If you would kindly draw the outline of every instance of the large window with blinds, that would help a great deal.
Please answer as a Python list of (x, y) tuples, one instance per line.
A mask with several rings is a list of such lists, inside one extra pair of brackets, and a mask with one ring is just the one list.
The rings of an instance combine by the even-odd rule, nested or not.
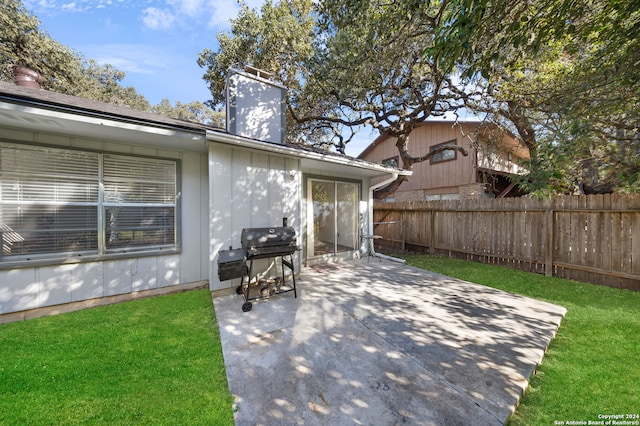
[(161, 251), (177, 249), (176, 217), (178, 186), (178, 161), (89, 152), (0, 142), (0, 264), (18, 261), (89, 256), (103, 256), (134, 251)]

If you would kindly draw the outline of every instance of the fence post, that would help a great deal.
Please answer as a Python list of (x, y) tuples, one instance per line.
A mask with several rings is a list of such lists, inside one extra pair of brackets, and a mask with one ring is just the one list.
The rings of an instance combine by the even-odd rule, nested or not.
[(545, 237), (545, 276), (553, 276), (553, 251), (554, 237), (553, 233), (554, 223), (553, 224), (554, 216), (554, 210), (550, 207), (545, 213), (545, 219), (544, 221), (546, 230)]
[(435, 211), (436, 210), (433, 209), (429, 210), (430, 220), (430, 225), (429, 246), (429, 250), (430, 254), (435, 254), (434, 244), (435, 242)]

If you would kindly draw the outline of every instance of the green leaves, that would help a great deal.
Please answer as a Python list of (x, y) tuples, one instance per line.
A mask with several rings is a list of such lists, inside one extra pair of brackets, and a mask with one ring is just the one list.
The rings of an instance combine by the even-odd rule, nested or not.
[[(635, 1), (637, 7), (629, 7), (629, 2), (599, 0), (587, 3), (570, 0), (537, 0), (526, 4), (495, 0), (454, 0), (449, 3), (451, 17), (445, 21), (444, 36), (429, 53), (437, 54), (440, 61), (460, 64), (465, 76), (478, 78), (485, 91), (481, 100), (472, 102), (467, 106), (490, 114), (505, 127), (512, 129), (531, 150), (533, 158), (529, 167), (531, 172), (520, 185), (538, 193), (568, 192), (581, 193), (608, 191), (627, 191), (638, 170), (613, 153), (621, 146), (637, 151), (638, 137), (617, 138), (621, 131), (637, 136), (640, 122), (638, 81), (640, 74), (640, 3)], [(453, 38), (462, 35), (466, 36), (464, 46), (471, 45), (472, 49), (450, 48)], [(472, 25), (460, 17), (475, 20)], [(482, 6), (483, 14), (477, 12)]]
[[(44, 77), (43, 88), (49, 90), (95, 100), (127, 106), (147, 111), (150, 103), (132, 87), (122, 87), (120, 83), (124, 77), (124, 73), (111, 65), (98, 65), (94, 60), (87, 60), (80, 54), (54, 40), (51, 36), (41, 29), (39, 20), (27, 11), (20, 0), (4, 0), (0, 6), (0, 63), (8, 65), (21, 65), (36, 70)], [(14, 82), (10, 66), (2, 66), (0, 70), (0, 80)]]
[(217, 51), (206, 49), (199, 54), (198, 65), (205, 69), (204, 79), (209, 83), (213, 99), (208, 103), (213, 107), (223, 105), (225, 101), (225, 83), (228, 69), (232, 67), (239, 68), (249, 65), (273, 73), (280, 82), (294, 90), (300, 87), (302, 81), (305, 77), (305, 63), (313, 51), (313, 18), (311, 17), (312, 5), (309, 0), (298, 0), (274, 4), (270, 1), (265, 2), (260, 11), (248, 8), (244, 3), (238, 16), (231, 20), (231, 32), (217, 34), (219, 46)]
[(151, 107), (152, 112), (177, 119), (206, 124), (213, 125), (221, 128), (225, 128), (225, 117), (224, 112), (219, 111), (215, 111), (203, 103), (198, 101), (194, 101), (186, 104), (178, 101), (173, 106), (169, 99), (163, 98), (160, 104)]
[[(411, 152), (407, 137), (419, 122), (464, 106), (491, 117), (526, 143), (534, 157), (530, 166), (536, 168), (523, 184), (536, 191), (628, 190), (636, 166), (622, 161), (620, 156), (613, 155), (619, 145), (636, 153), (637, 138), (616, 139), (619, 130), (637, 135), (640, 121), (640, 2), (623, 0), (583, 2), (575, 0), (535, 0), (523, 3), (506, 0), (468, 0), (388, 2), (375, 0), (324, 0), (316, 2), (296, 1), (266, 2), (260, 11), (243, 6), (229, 33), (219, 34), (219, 51), (204, 50), (198, 59), (212, 90), (211, 106), (224, 103), (224, 80), (228, 67), (249, 64), (274, 72), (278, 81), (288, 86), (293, 139), (325, 146), (332, 141), (340, 151), (349, 140), (349, 130), (368, 125), (401, 141), (398, 150), (407, 168), (425, 154)], [(587, 175), (596, 177), (608, 185), (585, 185)], [(568, 130), (577, 124), (586, 131), (578, 134)], [(578, 172), (587, 165), (591, 173)], [(623, 182), (612, 187), (608, 182)]]

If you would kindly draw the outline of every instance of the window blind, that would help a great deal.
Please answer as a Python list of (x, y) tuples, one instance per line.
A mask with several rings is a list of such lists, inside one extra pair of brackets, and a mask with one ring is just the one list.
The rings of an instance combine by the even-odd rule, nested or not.
[(97, 215), (99, 178), (99, 154), (57, 149), (15, 145), (3, 143), (0, 146), (0, 232), (2, 243), (2, 255), (27, 256), (48, 253), (76, 253), (90, 251), (97, 251)]
[(172, 247), (175, 243), (176, 174), (176, 165), (175, 161), (128, 157), (116, 155), (104, 155), (104, 186), (105, 238), (107, 251), (118, 251), (148, 247)]
[(134, 250), (163, 250), (176, 247), (177, 161), (134, 157), (0, 142), (0, 262), (15, 260), (89, 254), (98, 255)]

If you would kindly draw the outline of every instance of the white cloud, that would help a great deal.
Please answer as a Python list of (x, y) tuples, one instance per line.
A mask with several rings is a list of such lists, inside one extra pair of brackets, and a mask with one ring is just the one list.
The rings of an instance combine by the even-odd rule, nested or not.
[[(209, 0), (208, 6), (209, 20), (208, 25), (210, 28), (223, 27), (228, 27), (230, 18), (235, 18), (240, 10), (240, 7), (237, 0)], [(265, 0), (246, 0), (245, 3), (250, 9), (256, 9), (260, 10)]]
[(174, 14), (170, 11), (166, 9), (158, 9), (154, 7), (149, 7), (144, 9), (142, 13), (143, 15), (142, 20), (145, 26), (151, 29), (156, 30), (163, 30), (171, 28), (175, 20)]
[(123, 71), (128, 74), (131, 73), (147, 75), (154, 75), (160, 71), (174, 66), (177, 61), (172, 55), (164, 50), (160, 47), (141, 44), (115, 44), (86, 45), (82, 47), (84, 52), (89, 52), (89, 56), (93, 58), (98, 64), (110, 64)]
[[(180, 20), (189, 25), (194, 25), (194, 21), (206, 22), (209, 27), (227, 27), (229, 24), (229, 19), (236, 16), (240, 9), (239, 5), (237, 0), (166, 0), (164, 12), (168, 13), (172, 12), (175, 21)], [(264, 0), (252, 0), (245, 2), (251, 7), (262, 4)], [(150, 10), (154, 10), (154, 15), (150, 16), (154, 18), (160, 9), (150, 7), (143, 12), (145, 13)], [(155, 19), (149, 19), (151, 24), (147, 24), (150, 28), (159, 29), (166, 29), (149, 25), (155, 23)]]
[(26, 0), (22, 2), (28, 10), (30, 11), (39, 10), (47, 10), (51, 9), (56, 8), (56, 4), (55, 0)]
[(100, 8), (100, 5), (94, 5), (88, 4), (84, 2), (79, 3), (77, 2), (71, 2), (63, 4), (60, 6), (56, 6), (54, 2), (49, 2), (48, 5), (63, 12), (79, 13), (87, 11), (94, 7)]
[(172, 6), (176, 9), (181, 13), (190, 17), (200, 16), (204, 11), (204, 4), (203, 0), (167, 0), (167, 4)]
[[(144, 27), (154, 30), (167, 30), (181, 24), (186, 27), (197, 25), (205, 25), (214, 29), (228, 28), (230, 19), (236, 16), (240, 10), (238, 0), (164, 0), (158, 1), (140, 0), (72, 0), (34, 0), (23, 0), (29, 10), (44, 11), (48, 13), (63, 12), (84, 12), (94, 9), (108, 10), (125, 8), (139, 11)], [(265, 0), (244, 0), (248, 7), (260, 9)]]
[[(23, 3), (27, 9), (33, 12), (45, 12), (49, 13), (62, 12), (73, 12), (71, 13), (85, 12), (94, 9), (106, 9), (114, 5), (113, 4), (112, 0), (86, 0), (66, 1), (68, 2), (57, 0), (23, 0)], [(126, 2), (119, 0), (119, 4), (126, 4)]]
[(62, 5), (62, 9), (65, 10), (70, 11), (74, 11), (79, 10), (75, 2), (71, 2), (73, 3), (69, 3)]
[(208, 9), (209, 17), (208, 25), (210, 28), (221, 27), (227, 27), (229, 24), (229, 18), (237, 16), (240, 9), (236, 0), (214, 0), (209, 2), (209, 11)]
[[(181, 18), (189, 18), (189, 20), (204, 18), (209, 28), (228, 27), (230, 19), (236, 16), (240, 10), (238, 0), (166, 0), (166, 6), (173, 11), (176, 19)], [(265, 0), (246, 0), (245, 3), (251, 8), (260, 8)]]

